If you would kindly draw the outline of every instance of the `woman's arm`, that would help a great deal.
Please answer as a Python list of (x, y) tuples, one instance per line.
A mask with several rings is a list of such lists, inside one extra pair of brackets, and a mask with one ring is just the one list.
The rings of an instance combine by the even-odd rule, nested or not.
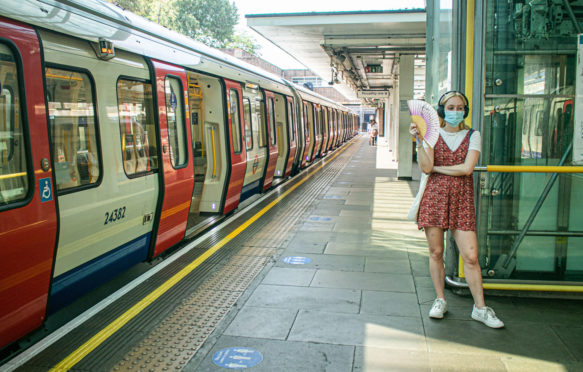
[(481, 152), (474, 150), (469, 150), (464, 163), (452, 166), (433, 166), (433, 172), (454, 176), (472, 175), (474, 168), (478, 161)]
[(432, 148), (425, 149), (423, 145), (423, 141), (419, 139), (419, 135), (416, 124), (411, 123), (409, 133), (416, 137), (417, 155), (417, 161), (422, 171), (427, 174), (431, 172), (433, 168), (434, 160), (434, 152)]

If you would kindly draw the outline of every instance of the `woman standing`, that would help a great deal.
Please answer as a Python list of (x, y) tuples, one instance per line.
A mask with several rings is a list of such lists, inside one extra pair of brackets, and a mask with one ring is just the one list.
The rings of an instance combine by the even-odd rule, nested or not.
[[(473, 170), (479, 158), (481, 149), (481, 137), (479, 132), (469, 129), (463, 120), (468, 116), (469, 108), (467, 97), (463, 93), (456, 91), (450, 91), (441, 96), (438, 102), (438, 112), (441, 126), (439, 138), (434, 148), (424, 145), (422, 141), (417, 140), (418, 162), (422, 171), (430, 175), (419, 209), (418, 222), (419, 229), (424, 229), (428, 243), (430, 255), (430, 273), (437, 296), (429, 313), (430, 318), (442, 319), (447, 311), (444, 289), (445, 273), (443, 260), (444, 240), (444, 230), (451, 230), (465, 265), (466, 280), (474, 300), (474, 306), (470, 317), (493, 328), (501, 328), (505, 325), (484, 302), (481, 272), (478, 260), (478, 245), (477, 241), (473, 185)], [(412, 123), (410, 127), (410, 133), (417, 138), (418, 134), (416, 125)]]

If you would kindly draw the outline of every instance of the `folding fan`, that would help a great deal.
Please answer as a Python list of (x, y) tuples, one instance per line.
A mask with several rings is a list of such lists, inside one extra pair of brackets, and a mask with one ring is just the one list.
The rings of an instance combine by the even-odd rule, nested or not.
[(437, 113), (433, 107), (427, 102), (419, 100), (407, 100), (412, 122), (416, 124), (419, 133), (422, 140), (425, 140), (429, 146), (433, 148), (438, 140), (440, 124)]

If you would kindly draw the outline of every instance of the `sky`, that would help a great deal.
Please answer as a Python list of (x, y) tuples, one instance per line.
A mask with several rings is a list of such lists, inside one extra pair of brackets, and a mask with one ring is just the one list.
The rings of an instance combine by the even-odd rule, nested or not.
[(300, 69), (305, 67), (296, 61), (280, 49), (267, 40), (262, 37), (247, 26), (245, 14), (288, 13), (313, 12), (351, 11), (405, 9), (420, 8), (425, 8), (425, 0), (367, 0), (363, 1), (347, 0), (230, 0), (237, 6), (240, 18), (236, 29), (244, 32), (255, 39), (261, 47), (259, 52), (262, 58), (275, 65), (283, 69)]

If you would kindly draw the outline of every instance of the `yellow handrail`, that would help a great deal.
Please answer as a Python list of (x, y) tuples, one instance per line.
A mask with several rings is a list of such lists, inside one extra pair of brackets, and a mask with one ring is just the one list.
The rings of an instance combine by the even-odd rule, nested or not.
[(215, 178), (216, 176), (216, 160), (215, 141), (215, 133), (214, 129), (211, 129), (212, 148), (213, 158), (213, 168), (212, 177)]
[(26, 176), (27, 173), (25, 172), (20, 172), (18, 173), (13, 173), (4, 175), (0, 175), (0, 180), (14, 178)]
[(488, 165), (486, 166), (478, 166), (474, 168), (474, 171), (481, 172), (490, 172), (513, 173), (523, 172), (534, 173), (583, 173), (583, 166), (536, 166), (502, 165)]

